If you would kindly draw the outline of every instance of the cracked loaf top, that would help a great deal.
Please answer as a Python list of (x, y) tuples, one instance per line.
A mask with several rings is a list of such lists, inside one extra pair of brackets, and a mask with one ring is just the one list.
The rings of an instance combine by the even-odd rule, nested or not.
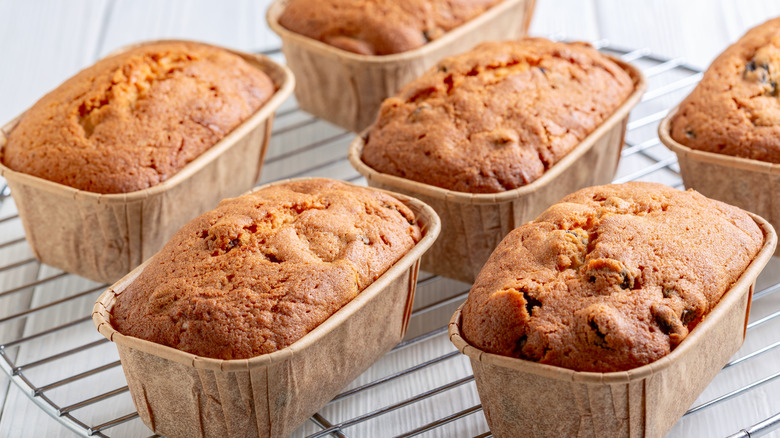
[(417, 48), (436, 38), (482, 13), (503, 0), (294, 0), (290, 0), (279, 18), (279, 24), (289, 30), (347, 51), (365, 55), (387, 55), (403, 52)]
[(483, 43), (467, 53), (442, 60), (431, 70), (405, 86), (398, 95), (384, 101), (377, 120), (369, 133), (361, 160), (377, 171), (460, 192), (489, 193), (514, 189), (534, 181), (569, 152), (618, 108), (634, 90), (633, 80), (615, 63), (584, 43), (564, 44), (538, 38), (529, 38), (525, 40)]
[(3, 163), (9, 168), (82, 190), (99, 193), (125, 193), (147, 188), (166, 180), (213, 145), (256, 111), (276, 90), (267, 75), (238, 56), (214, 47), (195, 43), (157, 43), (130, 50), (104, 59), (82, 71), (45, 96), (30, 108), (10, 134), (2, 154)]
[(132, 283), (118, 297), (112, 313), (112, 324), (120, 333), (148, 340), (201, 356), (219, 359), (243, 359), (283, 349), (305, 335), (346, 304), (412, 248), (422, 236), (414, 215), (404, 204), (387, 194), (330, 180), (314, 179), (273, 186), (239, 197), (222, 201), (217, 208), (196, 218), (181, 229)]
[(627, 370), (653, 362), (673, 350), (716, 304), (747, 267), (762, 246), (763, 234), (754, 221), (742, 210), (707, 198), (693, 191), (682, 192), (659, 184), (628, 183), (587, 188), (571, 194), (545, 211), (534, 221), (517, 228), (501, 242), (477, 278), (462, 312), (462, 328), (465, 339), (477, 348), (494, 353), (582, 371), (607, 372)]
[(695, 89), (680, 105), (670, 124), (672, 139), (693, 149), (736, 156), (780, 164), (780, 108), (778, 84), (780, 80), (780, 17), (752, 29), (715, 59)]

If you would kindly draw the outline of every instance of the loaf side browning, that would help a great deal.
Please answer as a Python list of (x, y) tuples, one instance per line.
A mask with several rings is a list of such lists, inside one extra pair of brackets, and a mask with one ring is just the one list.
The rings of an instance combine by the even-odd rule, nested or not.
[(634, 89), (631, 77), (614, 62), (586, 44), (580, 43), (565, 44), (538, 38), (528, 38), (523, 40), (484, 43), (467, 53), (442, 60), (438, 65), (404, 87), (397, 96), (384, 101), (377, 120), (368, 135), (361, 159), (368, 165), (380, 172), (455, 191), (475, 193), (491, 193), (514, 189), (534, 181), (567, 154), (621, 106)]
[(548, 209), (535, 220), (516, 229), (501, 242), (477, 278), (462, 312), (462, 328), (465, 339), (477, 348), (494, 353), (582, 371), (607, 372), (627, 370), (658, 360), (675, 348), (715, 305), (751, 262), (762, 246), (763, 234), (754, 221), (742, 210), (704, 197), (695, 191), (682, 192), (662, 185), (647, 183), (628, 183), (587, 188), (570, 195)]
[(289, 30), (347, 51), (365, 55), (388, 55), (407, 51), (420, 47), (480, 14), (503, 0), (435, 0), (431, 1), (415, 0), (398, 1), (390, 0), (290, 0), (279, 18), (279, 24)]
[(752, 29), (715, 59), (695, 89), (680, 105), (670, 124), (672, 139), (693, 149), (776, 163), (780, 163), (780, 107), (778, 83), (780, 79), (780, 18), (776, 18)]
[(223, 201), (216, 209), (200, 216), (182, 228), (133, 282), (117, 297), (112, 316), (112, 324), (120, 333), (148, 340), (201, 356), (222, 359), (242, 359), (273, 352), (287, 347), (323, 322), (381, 275), (419, 241), (421, 234), (412, 211), (398, 200), (386, 194), (329, 180), (315, 179), (274, 186), (243, 196)]
[(104, 59), (75, 75), (35, 104), (10, 133), (2, 155), (2, 162), (11, 169), (79, 189), (99, 193), (125, 193), (148, 188), (166, 180), (217, 142), (263, 105), (275, 93), (275, 87), (267, 75), (238, 56), (217, 48), (201, 44), (178, 42), (150, 44)]

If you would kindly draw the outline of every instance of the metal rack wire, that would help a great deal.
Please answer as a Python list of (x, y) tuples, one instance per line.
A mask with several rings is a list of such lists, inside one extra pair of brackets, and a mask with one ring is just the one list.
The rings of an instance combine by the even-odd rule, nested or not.
[[(84, 436), (145, 436), (150, 433), (140, 422), (130, 400), (115, 349), (93, 329), (90, 313), (93, 301), (105, 287), (37, 263), (29, 250), (7, 188), (0, 184), (0, 278), (12, 285), (0, 292), (0, 368), (38, 407), (73, 431)], [(491, 436), (484, 421), (467, 361), (447, 341), (446, 324), (454, 309), (465, 299), (469, 285), (438, 277), (421, 275), (409, 334), (405, 340), (331, 402), (297, 432), (308, 437), (395, 436)], [(651, 87), (632, 114), (616, 182), (647, 179), (682, 188), (675, 157), (660, 145), (655, 133), (658, 120), (700, 80), (701, 72), (679, 60), (662, 59), (643, 50), (626, 50), (599, 40), (594, 45), (643, 69)], [(298, 176), (327, 176), (360, 182), (362, 177), (347, 164), (346, 146), (353, 136), (301, 112), (291, 100), (278, 113), (262, 182)], [(780, 288), (780, 279), (769, 278), (754, 296), (753, 308), (762, 310), (748, 328), (747, 344), (720, 374), (739, 367), (755, 367), (760, 359), (780, 353), (780, 341), (746, 350), (753, 333), (780, 321), (780, 303), (765, 305)], [(771, 374), (759, 376), (732, 390), (715, 394), (706, 392), (686, 414), (682, 423), (730, 400), (750, 398), (759, 388), (772, 393), (771, 387), (780, 377), (780, 362), (769, 360)], [(762, 413), (757, 419), (739, 418), (741, 429), (731, 437), (758, 437), (780, 429), (780, 414), (771, 414), (780, 410), (780, 395), (769, 399), (769, 414)], [(388, 389), (396, 389), (394, 398), (387, 396)], [(677, 435), (683, 436), (687, 429), (682, 428)], [(268, 55), (279, 56), (278, 49)], [(723, 431), (721, 437), (735, 431)]]

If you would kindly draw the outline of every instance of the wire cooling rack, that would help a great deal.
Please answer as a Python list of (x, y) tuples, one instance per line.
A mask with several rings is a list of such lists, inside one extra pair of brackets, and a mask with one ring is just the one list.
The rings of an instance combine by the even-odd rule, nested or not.
[[(0, 347), (0, 367), (34, 404), (71, 430), (83, 436), (147, 436), (151, 433), (140, 421), (131, 401), (115, 348), (94, 330), (90, 314), (94, 300), (106, 287), (37, 263), (28, 246), (9, 191), (0, 183)], [(297, 436), (319, 437), (436, 436), (490, 437), (467, 360), (447, 341), (446, 326), (450, 316), (466, 296), (470, 285), (421, 273), (408, 337), (295, 432)], [(780, 274), (775, 258), (759, 279), (745, 345), (722, 371), (671, 432), (670, 436), (715, 436), (754, 437), (767, 435), (780, 428), (780, 310)], [(645, 50), (623, 50), (602, 40), (592, 44), (643, 69), (650, 87), (629, 121), (624, 149), (615, 182), (635, 180), (655, 181), (682, 188), (675, 156), (661, 145), (655, 132), (660, 119), (700, 80), (701, 72), (679, 60), (658, 58)], [(291, 99), (278, 111), (262, 182), (301, 176), (325, 176), (357, 182), (365, 182), (347, 161), (347, 145), (354, 136), (300, 111)], [(267, 54), (281, 59), (278, 49)]]

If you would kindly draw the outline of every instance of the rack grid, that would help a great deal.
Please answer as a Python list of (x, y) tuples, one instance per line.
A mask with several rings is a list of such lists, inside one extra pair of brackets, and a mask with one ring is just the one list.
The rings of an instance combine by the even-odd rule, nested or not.
[[(8, 288), (0, 292), (0, 368), (37, 406), (71, 430), (82, 436), (147, 436), (151, 433), (140, 421), (131, 401), (115, 348), (94, 330), (90, 316), (93, 302), (106, 286), (42, 265), (32, 256), (7, 186), (0, 182), (0, 279)], [(465, 436), (481, 438), (491, 436), (483, 417), (468, 362), (447, 340), (446, 325), (455, 308), (465, 299), (470, 285), (421, 273), (408, 337), (295, 432), (297, 436), (322, 437), (397, 436)], [(716, 407), (736, 403), (722, 412), (735, 411), (737, 428), (717, 432), (720, 436), (741, 437), (765, 436), (780, 428), (780, 335), (771, 337), (772, 329), (780, 329), (780, 267), (775, 258), (760, 279), (753, 300), (753, 312), (745, 345), (671, 432), (673, 436), (689, 436), (699, 431), (708, 420), (697, 419)], [(676, 157), (662, 146), (656, 136), (657, 123), (701, 79), (701, 71), (678, 59), (665, 59), (642, 49), (628, 51), (603, 40), (591, 43), (601, 50), (638, 66), (648, 78), (649, 89), (632, 114), (615, 182), (637, 180), (661, 182), (682, 189)], [(301, 176), (326, 176), (365, 184), (363, 179), (347, 162), (347, 146), (353, 135), (300, 111), (291, 98), (278, 112), (261, 183)], [(741, 369), (748, 378), (736, 388), (724, 390), (717, 380), (732, 369)], [(766, 345), (753, 345), (761, 329), (777, 342)], [(281, 58), (280, 49), (264, 52), (273, 58)]]

